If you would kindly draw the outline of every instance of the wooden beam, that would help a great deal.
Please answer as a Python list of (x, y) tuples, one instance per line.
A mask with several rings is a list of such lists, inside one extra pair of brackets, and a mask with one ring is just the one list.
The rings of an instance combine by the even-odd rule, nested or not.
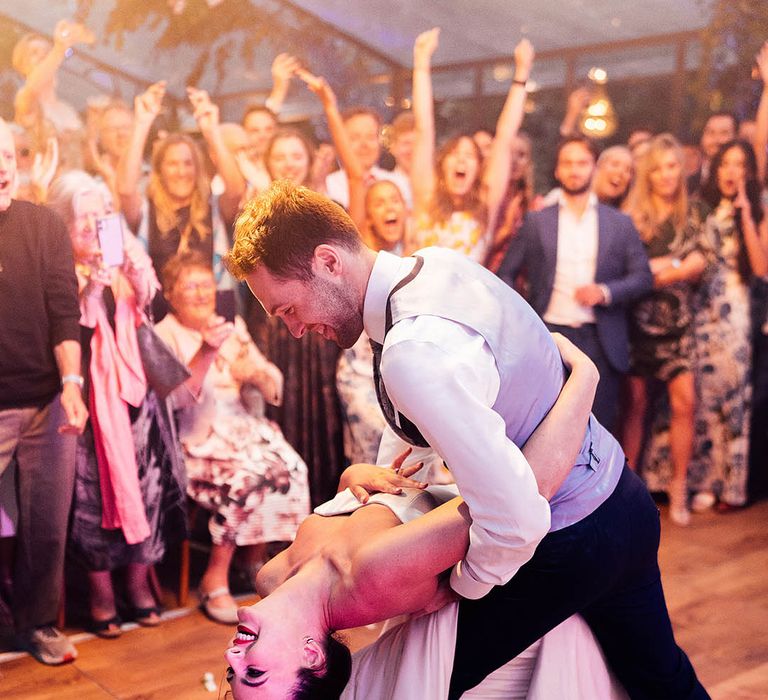
[[(563, 59), (567, 62), (581, 56), (596, 53), (627, 50), (637, 48), (670, 44), (677, 44), (681, 41), (695, 40), (701, 38), (702, 30), (689, 31), (647, 36), (612, 42), (600, 43), (542, 51), (536, 53), (536, 61)], [(432, 66), (433, 73), (438, 72), (473, 69), (478, 67), (485, 68), (500, 63), (514, 63), (514, 56), (509, 54), (475, 60), (458, 62)]]

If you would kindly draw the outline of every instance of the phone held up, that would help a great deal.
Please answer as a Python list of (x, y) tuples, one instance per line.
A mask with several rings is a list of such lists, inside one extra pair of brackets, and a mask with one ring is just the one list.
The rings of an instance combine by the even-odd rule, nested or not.
[(119, 267), (123, 265), (124, 261), (124, 244), (121, 220), (119, 213), (97, 218), (96, 224), (97, 234), (102, 255), (102, 262), (105, 267)]

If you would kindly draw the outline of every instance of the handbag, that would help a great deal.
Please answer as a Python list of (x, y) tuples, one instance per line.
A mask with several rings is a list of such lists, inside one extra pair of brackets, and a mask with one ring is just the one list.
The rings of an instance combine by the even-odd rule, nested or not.
[(159, 337), (150, 323), (145, 320), (136, 330), (137, 342), (148, 386), (155, 392), (159, 399), (163, 400), (176, 388), (191, 376), (191, 372), (176, 356), (168, 345)]

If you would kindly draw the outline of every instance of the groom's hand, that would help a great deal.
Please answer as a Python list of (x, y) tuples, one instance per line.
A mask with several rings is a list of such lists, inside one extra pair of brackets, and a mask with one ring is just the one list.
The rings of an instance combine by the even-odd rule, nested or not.
[(446, 605), (455, 601), (459, 601), (461, 597), (450, 587), (450, 577), (447, 576), (440, 579), (435, 593), (431, 600), (420, 610), (411, 615), (415, 618), (430, 614), (439, 610)]

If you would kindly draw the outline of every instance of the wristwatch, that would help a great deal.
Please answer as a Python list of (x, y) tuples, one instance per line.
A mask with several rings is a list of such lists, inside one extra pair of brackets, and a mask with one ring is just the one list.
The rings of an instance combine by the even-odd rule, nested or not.
[(78, 385), (82, 389), (84, 385), (84, 380), (83, 376), (76, 374), (69, 374), (62, 376), (61, 381), (62, 387), (67, 383), (73, 383)]

